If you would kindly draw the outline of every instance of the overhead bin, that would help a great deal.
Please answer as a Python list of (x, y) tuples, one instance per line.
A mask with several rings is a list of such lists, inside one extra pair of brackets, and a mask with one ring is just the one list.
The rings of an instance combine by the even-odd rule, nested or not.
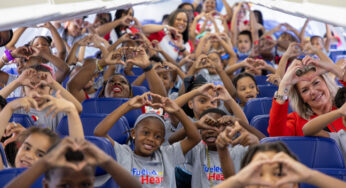
[(14, 1), (6, 1), (2, 2), (0, 9), (0, 30), (4, 30), (14, 28), (25, 26), (30, 26), (49, 21), (65, 20), (92, 14), (100, 12), (104, 12), (136, 5), (140, 4), (158, 2), (161, 0), (16, 0)]

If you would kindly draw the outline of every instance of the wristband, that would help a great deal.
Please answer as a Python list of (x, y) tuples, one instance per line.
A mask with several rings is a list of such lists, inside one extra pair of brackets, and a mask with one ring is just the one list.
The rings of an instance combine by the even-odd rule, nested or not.
[(145, 68), (143, 68), (143, 72), (147, 72), (151, 70), (153, 67), (153, 65), (151, 64)]
[(166, 35), (168, 34), (168, 27), (169, 26), (165, 25), (163, 30)]
[(5, 53), (8, 60), (9, 61), (15, 60), (14, 59), (11, 54), (12, 50), (7, 50), (6, 48)]
[(96, 64), (98, 71), (101, 72), (103, 71), (103, 69), (98, 62), (99, 60), (97, 58)]

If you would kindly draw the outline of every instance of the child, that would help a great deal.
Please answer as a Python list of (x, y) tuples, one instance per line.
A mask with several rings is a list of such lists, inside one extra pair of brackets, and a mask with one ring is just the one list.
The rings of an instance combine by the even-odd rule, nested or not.
[[(228, 178), (223, 182), (215, 187), (218, 188), (223, 188), (230, 187), (234, 188), (247, 187), (299, 187), (298, 183), (306, 183), (320, 187), (345, 187), (346, 183), (344, 182), (319, 172), (317, 170), (313, 170), (298, 162), (294, 156), (283, 143), (277, 142), (275, 143), (267, 143), (251, 146), (242, 161), (242, 170), (235, 175)], [(231, 137), (227, 138), (231, 140)]]
[(25, 96), (33, 98), (37, 103), (38, 107), (42, 108), (42, 111), (37, 110), (37, 107), (26, 111), (19, 109), (14, 113), (27, 114), (33, 118), (35, 125), (44, 126), (54, 131), (64, 115), (63, 113), (59, 113), (52, 116), (47, 116), (46, 113), (50, 114), (53, 109), (49, 108), (51, 104), (46, 98), (38, 97), (40, 96), (53, 94), (54, 91), (60, 90), (61, 96), (70, 101), (74, 104), (79, 114), (82, 110), (82, 105), (65, 89), (56, 81), (53, 79), (51, 74), (48, 68), (42, 65), (36, 65), (24, 71), (16, 80), (12, 82), (0, 91), (0, 95), (6, 97), (15, 89), (20, 86), (23, 86), (22, 89)]
[(244, 72), (239, 74), (233, 79), (233, 83), (236, 89), (237, 98), (239, 99), (239, 105), (243, 108), (244, 108), (246, 104), (250, 99), (257, 98), (258, 93), (259, 95), (259, 90), (257, 86), (255, 78), (251, 74)]
[(239, 137), (235, 139), (231, 146), (225, 146), (223, 147), (227, 153), (230, 153), (236, 167), (236, 171), (238, 171), (240, 167), (240, 162), (248, 148), (237, 144), (249, 145), (258, 144), (259, 140), (257, 137), (250, 133), (241, 126), (238, 123), (234, 124), (234, 118), (230, 116), (226, 116), (224, 112), (218, 109), (214, 108), (210, 108), (202, 113), (200, 117), (200, 122), (206, 123), (208, 125), (213, 128), (207, 129), (201, 129), (200, 132), (203, 142), (201, 142), (197, 145), (186, 155), (187, 163), (192, 166), (192, 178), (191, 183), (192, 187), (211, 187), (223, 181), (224, 179), (223, 174), (222, 176), (223, 169), (220, 163), (219, 156), (216, 145), (216, 141), (218, 134), (226, 128), (226, 126), (232, 126), (233, 131), (237, 133)]
[(344, 125), (346, 128), (346, 87), (344, 87), (339, 89), (335, 97), (334, 102), (337, 108), (340, 108), (337, 110), (335, 110), (317, 117), (305, 124), (302, 130), (303, 130), (304, 136), (314, 136), (329, 137), (336, 141), (336, 142), (341, 150), (344, 157), (345, 163), (346, 161), (346, 134), (345, 130), (341, 129), (337, 133), (327, 132), (326, 133), (325, 128), (337, 119), (341, 117)]
[(251, 32), (247, 30), (246, 30), (239, 32), (237, 39), (237, 53), (239, 60), (243, 60), (247, 58), (250, 55), (252, 47), (253, 40), (252, 42)]
[[(43, 187), (90, 187), (94, 187), (95, 176), (94, 175), (95, 167), (99, 166), (107, 171), (112, 177), (117, 184), (121, 187), (129, 187), (133, 188), (140, 187), (139, 182), (128, 172), (109, 156), (93, 144), (85, 140), (75, 140), (69, 137), (62, 140), (58, 145), (50, 149), (50, 152), (44, 157), (39, 160), (34, 165), (14, 179), (5, 187), (10, 188), (15, 187), (30, 188), (37, 178), (39, 178), (44, 172)], [(67, 156), (74, 157), (73, 161), (66, 157)], [(78, 159), (82, 154), (82, 160)]]
[[(25, 97), (17, 99), (13, 101), (6, 105), (4, 109), (0, 113), (1, 120), (0, 123), (0, 139), (4, 134), (4, 132), (8, 125), (10, 119), (13, 113), (19, 109), (22, 109), (27, 112), (31, 109), (35, 109), (40, 111), (48, 106), (52, 107), (47, 113), (47, 115), (51, 113), (55, 115), (59, 112), (63, 112), (68, 115), (69, 131), (70, 135), (75, 138), (83, 138), (84, 136), (82, 125), (80, 120), (79, 115), (74, 104), (68, 101), (61, 97), (59, 92), (57, 92), (57, 98), (48, 95), (38, 96), (40, 95), (35, 96), (49, 101), (44, 105), (39, 108), (38, 103), (34, 98), (29, 97)], [(46, 154), (48, 148), (52, 145), (58, 140), (58, 136), (48, 128), (32, 127), (22, 132), (21, 132), (18, 138), (18, 143), (21, 144), (15, 157), (15, 160), (9, 160), (14, 162), (13, 166), (18, 168), (23, 167), (30, 167), (33, 163)]]
[[(123, 104), (115, 110), (109, 115), (95, 128), (94, 133), (97, 136), (107, 137), (114, 146), (119, 164), (131, 172), (141, 183), (143, 187), (176, 187), (174, 175), (174, 168), (175, 166), (184, 162), (184, 155), (198, 143), (201, 139), (197, 129), (192, 123), (188, 117), (176, 103), (167, 98), (151, 93), (146, 93), (141, 96), (134, 97), (127, 102)], [(148, 113), (140, 115), (135, 122), (134, 129), (131, 130), (131, 136), (134, 141), (134, 151), (127, 145), (120, 145), (108, 136), (107, 133), (118, 119), (130, 110), (143, 107), (145, 104), (154, 107), (161, 107), (168, 113), (175, 115), (183, 125), (187, 135), (186, 139), (173, 145), (161, 146), (164, 141), (165, 135), (165, 122), (160, 116), (155, 113)], [(153, 100), (152, 101), (148, 100), (150, 96)]]

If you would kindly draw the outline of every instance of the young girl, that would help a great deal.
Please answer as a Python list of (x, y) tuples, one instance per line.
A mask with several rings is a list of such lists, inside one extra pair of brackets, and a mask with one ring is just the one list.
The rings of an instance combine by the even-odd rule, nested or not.
[[(273, 187), (290, 187), (295, 188), (299, 187), (299, 183), (307, 183), (315, 186), (324, 188), (331, 187), (345, 187), (346, 183), (344, 182), (319, 172), (317, 170), (313, 170), (298, 162), (294, 156), (283, 143), (278, 142), (274, 143), (266, 143), (250, 147), (242, 162), (242, 170), (235, 175), (228, 178), (223, 182), (215, 187), (218, 188), (224, 188), (228, 187), (237, 188), (241, 188), (248, 187), (246, 188)], [(229, 136), (227, 140), (231, 139)]]
[(335, 133), (325, 131), (325, 128), (337, 119), (341, 117), (342, 117), (343, 124), (346, 128), (346, 87), (344, 87), (339, 89), (335, 97), (334, 102), (337, 108), (339, 108), (339, 109), (319, 116), (309, 121), (309, 122), (305, 124), (302, 130), (303, 130), (304, 136), (314, 136), (329, 137), (336, 141), (336, 142), (341, 150), (344, 157), (345, 163), (346, 161), (346, 134), (345, 130), (342, 129)]
[(13, 90), (20, 86), (23, 86), (23, 92), (25, 96), (33, 98), (36, 102), (38, 107), (43, 108), (39, 110), (36, 108), (29, 108), (29, 110), (18, 109), (15, 113), (26, 114), (30, 116), (34, 121), (35, 125), (42, 126), (46, 127), (54, 131), (64, 115), (63, 113), (59, 113), (52, 115), (49, 114), (54, 110), (50, 105), (53, 104), (48, 101), (51, 99), (44, 98), (41, 96), (48, 95), (52, 95), (54, 91), (60, 90), (60, 95), (67, 100), (73, 103), (79, 114), (82, 110), (82, 105), (66, 90), (56, 81), (52, 77), (50, 72), (45, 66), (37, 65), (25, 70), (19, 78), (12, 82), (0, 91), (0, 92), (3, 97), (7, 97)]
[[(137, 188), (141, 187), (139, 182), (127, 171), (123, 168), (113, 159), (93, 144), (83, 139), (77, 140), (70, 137), (66, 137), (57, 145), (51, 148), (48, 154), (37, 161), (34, 165), (11, 181), (10, 183), (5, 186), (8, 188), (17, 187), (28, 188), (44, 173), (44, 178), (42, 182), (44, 187), (52, 188), (59, 187), (94, 187), (95, 177), (95, 167), (98, 166), (106, 170), (120, 187), (124, 187)], [(69, 160), (66, 156), (74, 157), (76, 159), (82, 155), (82, 160), (73, 161)]]
[(243, 108), (250, 99), (257, 98), (258, 93), (259, 95), (259, 90), (256, 83), (254, 76), (248, 73), (244, 72), (239, 74), (233, 79), (233, 83), (236, 89), (236, 95), (239, 100), (239, 105)]
[[(51, 114), (55, 115), (60, 112), (65, 112), (68, 116), (69, 132), (72, 137), (78, 138), (82, 138), (84, 137), (82, 125), (80, 120), (79, 115), (74, 104), (68, 101), (61, 97), (60, 92), (57, 93), (57, 99), (49, 95), (37, 95), (34, 97), (39, 97), (46, 100), (50, 101), (39, 107), (38, 102), (34, 98), (30, 97), (25, 97), (17, 99), (7, 104), (6, 106), (0, 113), (1, 120), (0, 125), (0, 138), (3, 136), (4, 132), (8, 125), (11, 117), (14, 112), (20, 109), (29, 112), (30, 109), (35, 109), (39, 111), (43, 110), (48, 106), (50, 106), (50, 109), (47, 113), (47, 115)], [(13, 167), (29, 167), (36, 161), (47, 153), (48, 148), (52, 145), (58, 140), (58, 136), (48, 128), (32, 127), (20, 133), (18, 143), (21, 144), (15, 157), (15, 160), (12, 159), (8, 161), (14, 161)], [(15, 133), (7, 132), (9, 137), (15, 136)]]
[[(97, 136), (107, 137), (114, 146), (119, 164), (132, 173), (132, 175), (136, 177), (144, 187), (176, 187), (174, 175), (174, 168), (175, 166), (184, 162), (184, 155), (198, 143), (201, 139), (197, 129), (188, 117), (179, 106), (169, 99), (152, 93), (146, 93), (141, 96), (134, 97), (130, 100), (119, 107), (104, 119), (95, 129), (94, 134)], [(118, 119), (130, 110), (143, 107), (145, 104), (154, 107), (161, 107), (167, 112), (176, 116), (182, 123), (187, 134), (187, 138), (180, 142), (173, 144), (174, 145), (161, 146), (164, 141), (165, 135), (165, 122), (160, 116), (155, 113), (149, 113), (143, 114), (137, 118), (134, 127), (131, 131), (131, 136), (134, 141), (134, 151), (127, 145), (120, 145), (108, 136), (107, 133)], [(148, 100), (150, 96), (153, 100), (152, 101)]]

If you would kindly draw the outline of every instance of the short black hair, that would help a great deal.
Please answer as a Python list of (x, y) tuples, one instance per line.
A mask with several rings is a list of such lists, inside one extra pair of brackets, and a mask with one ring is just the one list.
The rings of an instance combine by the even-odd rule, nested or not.
[(7, 104), (7, 100), (3, 97), (0, 95), (0, 110), (2, 110)]
[(13, 36), (13, 32), (12, 29), (10, 30), (4, 31), (0, 31), (1, 32), (9, 32), (9, 36), (7, 40), (2, 41), (2, 44), (1, 42), (0, 47), (3, 46), (7, 45), (11, 40)]
[(336, 97), (335, 95), (334, 102), (336, 107), (339, 108), (346, 102), (346, 87), (343, 87), (341, 88), (337, 91)]
[(220, 115), (223, 116), (227, 115), (223, 110), (216, 108), (210, 108), (206, 110), (201, 113), (200, 118), (201, 118), (205, 115), (209, 113), (215, 113)]
[(245, 77), (249, 77), (253, 80), (257, 87), (257, 84), (255, 78), (252, 74), (245, 72), (241, 72), (243, 73), (239, 73), (233, 80), (232, 79), (234, 87), (237, 88), (237, 84), (240, 79)]
[(253, 41), (251, 33), (249, 30), (245, 30), (241, 31), (238, 35), (238, 36), (241, 35), (247, 35), (249, 38), (252, 45)]
[(310, 37), (310, 42), (311, 42), (315, 39), (321, 39), (323, 45), (324, 43), (323, 38), (321, 36), (315, 35)]

